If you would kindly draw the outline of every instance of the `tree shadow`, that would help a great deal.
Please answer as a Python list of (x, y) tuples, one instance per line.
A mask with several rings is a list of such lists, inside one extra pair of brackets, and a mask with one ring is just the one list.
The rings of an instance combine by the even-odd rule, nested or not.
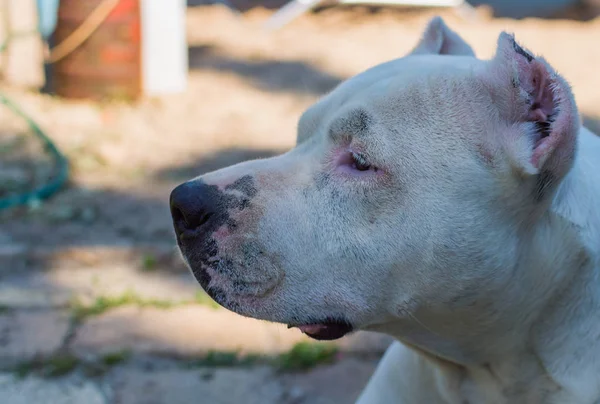
[(192, 162), (177, 167), (173, 167), (163, 170), (161, 170), (154, 174), (155, 178), (161, 181), (170, 180), (177, 180), (181, 181), (229, 166), (237, 164), (245, 161), (272, 157), (283, 153), (287, 150), (271, 149), (254, 149), (238, 148), (237, 147), (222, 150), (217, 153), (205, 157), (199, 158)]
[(16, 290), (27, 301), (26, 307), (47, 309), (70, 301), (73, 293), (84, 293), (91, 296), (107, 293), (118, 295), (129, 291), (163, 301), (193, 300), (203, 293), (182, 260), (176, 247), (169, 206), (169, 193), (179, 183), (197, 175), (248, 160), (280, 154), (281, 150), (232, 148), (221, 150), (183, 165), (151, 173), (136, 181), (136, 186), (121, 189), (90, 188), (73, 182), (57, 194), (35, 206), (15, 208), (0, 212), (0, 308), (5, 302), (7, 290), (14, 295)]
[(199, 46), (190, 46), (189, 51), (189, 69), (198, 71), (207, 70), (232, 73), (248, 79), (253, 85), (262, 90), (271, 91), (291, 92), (303, 94), (314, 94), (318, 95), (328, 92), (340, 83), (344, 79), (320, 70), (302, 61), (287, 61), (267, 60), (257, 57), (253, 60), (244, 60), (226, 55), (211, 45), (203, 45)]
[(171, 190), (180, 183), (198, 175), (249, 160), (274, 156), (285, 150), (231, 148), (221, 150), (178, 166), (150, 173), (136, 181), (137, 186), (124, 189), (89, 189), (83, 186), (71, 183), (57, 194), (37, 206), (23, 207), (0, 211), (0, 266), (8, 269), (0, 271), (0, 277), (9, 272), (45, 269), (52, 265), (49, 261), (56, 253), (67, 252), (88, 247), (95, 249), (99, 257), (115, 254), (120, 257), (126, 255), (123, 251), (133, 251), (132, 255), (154, 254), (159, 260), (159, 269), (176, 263), (179, 268), (184, 268), (177, 256), (168, 201)]

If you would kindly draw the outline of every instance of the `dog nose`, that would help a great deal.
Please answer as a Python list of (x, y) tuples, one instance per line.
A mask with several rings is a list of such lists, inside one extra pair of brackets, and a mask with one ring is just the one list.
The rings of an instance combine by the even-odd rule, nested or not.
[(178, 186), (171, 192), (170, 199), (170, 208), (175, 230), (179, 233), (188, 230), (195, 230), (205, 225), (216, 212), (217, 208), (217, 203), (210, 186), (201, 181), (189, 181)]

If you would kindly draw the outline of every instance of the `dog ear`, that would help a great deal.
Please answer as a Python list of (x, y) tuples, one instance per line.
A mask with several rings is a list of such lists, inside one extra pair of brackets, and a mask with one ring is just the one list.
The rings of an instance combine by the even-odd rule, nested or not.
[(499, 112), (501, 122), (508, 128), (500, 140), (512, 161), (526, 174), (550, 176), (554, 179), (561, 179), (571, 167), (575, 157), (577, 138), (581, 123), (573, 95), (569, 85), (543, 58), (534, 56), (518, 44), (512, 35), (503, 32), (499, 37), (496, 54), (486, 68), (484, 83), (490, 87), (493, 101)]
[(437, 16), (430, 20), (419, 42), (416, 46), (410, 53), (411, 55), (424, 54), (452, 55), (475, 56), (475, 54), (471, 47), (456, 33), (449, 28), (447, 26), (441, 17)]

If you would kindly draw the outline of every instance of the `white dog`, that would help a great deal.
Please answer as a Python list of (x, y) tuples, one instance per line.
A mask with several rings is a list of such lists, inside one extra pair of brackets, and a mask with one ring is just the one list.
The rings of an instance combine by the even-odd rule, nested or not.
[(242, 315), (292, 325), (315, 339), (335, 339), (358, 329), (383, 332), (396, 338), (359, 400), (360, 404), (427, 403), (570, 403), (587, 404), (600, 403), (600, 140), (583, 127), (569, 85), (542, 59), (521, 48), (506, 32), (500, 35), (494, 59), (478, 60), (470, 47), (438, 17), (430, 22), (419, 44), (409, 56), (377, 66), (345, 82), (306, 111), (298, 123), (298, 146), (282, 156), (247, 162), (210, 173), (178, 186), (171, 195), (172, 216), (181, 252), (200, 284), (219, 304)]

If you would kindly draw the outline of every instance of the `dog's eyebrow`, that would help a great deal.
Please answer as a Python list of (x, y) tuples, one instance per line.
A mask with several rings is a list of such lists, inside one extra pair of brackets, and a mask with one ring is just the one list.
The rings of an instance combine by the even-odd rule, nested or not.
[(331, 138), (342, 137), (361, 137), (368, 134), (373, 123), (373, 118), (367, 111), (361, 108), (357, 108), (352, 110), (345, 114), (333, 120), (329, 129), (329, 134)]

